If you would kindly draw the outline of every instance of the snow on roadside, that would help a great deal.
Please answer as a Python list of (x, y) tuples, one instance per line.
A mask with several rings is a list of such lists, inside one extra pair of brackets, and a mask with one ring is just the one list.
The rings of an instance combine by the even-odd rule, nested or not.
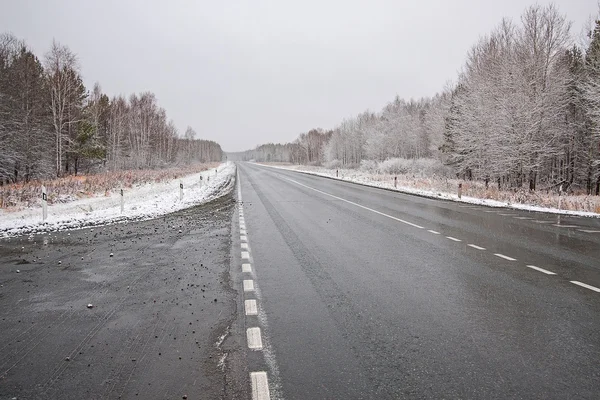
[[(101, 196), (82, 199), (71, 202), (48, 205), (48, 219), (42, 223), (42, 207), (30, 208), (15, 212), (0, 211), (0, 238), (20, 235), (79, 228), (135, 220), (145, 220), (208, 202), (230, 192), (234, 185), (234, 179), (236, 168), (234, 163), (230, 162), (219, 165), (217, 173), (212, 169), (167, 182), (155, 183), (150, 183), (124, 190), (124, 213), (120, 213), (120, 191), (115, 191), (108, 196)], [(184, 185), (184, 199), (180, 202), (180, 182)], [(202, 185), (199, 183), (202, 176)]]
[(340, 180), (347, 181), (373, 187), (383, 188), (409, 194), (430, 198), (440, 199), (464, 203), (501, 208), (508, 208), (529, 211), (568, 215), (600, 218), (600, 214), (592, 212), (564, 210), (525, 204), (514, 203), (510, 203), (494, 200), (463, 196), (459, 200), (458, 195), (444, 192), (418, 189), (404, 186), (394, 187), (393, 183), (389, 182), (378, 181), (371, 178), (368, 173), (353, 170), (351, 176), (347, 176), (336, 177), (336, 171), (320, 167), (318, 171), (304, 169), (300, 166), (289, 166), (271, 165), (260, 163), (258, 164), (272, 168), (283, 169), (293, 171)]

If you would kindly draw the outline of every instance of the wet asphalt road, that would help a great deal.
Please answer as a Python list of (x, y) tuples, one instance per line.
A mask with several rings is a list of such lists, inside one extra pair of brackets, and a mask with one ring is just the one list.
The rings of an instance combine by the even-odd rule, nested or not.
[(226, 351), (216, 345), (236, 316), (237, 294), (231, 288), (228, 275), (231, 259), (231, 221), (235, 204), (232, 194), (210, 203), (153, 220), (9, 239), (0, 242), (0, 399), (183, 399), (205, 399), (236, 398), (241, 392), (227, 380), (221, 363)]
[[(261, 317), (245, 317), (245, 326), (261, 326), (265, 350), (248, 352), (249, 369), (269, 372), (271, 392), (289, 399), (600, 399), (600, 293), (569, 282), (577, 281), (600, 288), (600, 231), (600, 221), (473, 206), (432, 200), (246, 163), (238, 163), (253, 274), (234, 276), (238, 287), (242, 279), (254, 278)], [(549, 275), (528, 265), (556, 274)]]

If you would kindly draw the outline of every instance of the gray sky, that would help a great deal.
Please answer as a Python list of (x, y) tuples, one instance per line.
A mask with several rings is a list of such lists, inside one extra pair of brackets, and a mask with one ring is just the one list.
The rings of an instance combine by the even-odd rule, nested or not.
[[(435, 0), (401, 1), (303, 0), (294, 2), (282, 0), (214, 1), (60, 1), (0, 0), (0, 31), (10, 31), (27, 42), (40, 58), (48, 50), (53, 38), (69, 47), (78, 55), (86, 85), (90, 88), (96, 80), (109, 96), (152, 90), (182, 133), (189, 124), (200, 137), (218, 141), (226, 151), (245, 150), (266, 142), (286, 142), (314, 127), (332, 128), (344, 118), (367, 110), (378, 111), (397, 94), (406, 99), (432, 95), (456, 78), (467, 52), (480, 36), (488, 33), (506, 16), (517, 20), (525, 8), (534, 2), (513, 0)], [(585, 21), (599, 9), (595, 0), (561, 0), (555, 2), (573, 23), (572, 35), (577, 38)]]

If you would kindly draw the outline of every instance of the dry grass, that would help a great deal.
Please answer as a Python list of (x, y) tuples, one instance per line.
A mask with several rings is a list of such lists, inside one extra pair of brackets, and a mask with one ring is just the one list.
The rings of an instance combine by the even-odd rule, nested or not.
[(95, 196), (101, 194), (108, 196), (111, 192), (120, 188), (130, 188), (134, 186), (154, 182), (164, 182), (217, 167), (220, 163), (207, 163), (157, 170), (138, 170), (116, 171), (84, 176), (71, 176), (44, 181), (34, 181), (27, 183), (19, 183), (0, 186), (0, 208), (8, 210), (14, 210), (34, 205), (40, 202), (43, 184), (47, 188), (49, 204), (60, 202), (66, 202), (78, 198)]

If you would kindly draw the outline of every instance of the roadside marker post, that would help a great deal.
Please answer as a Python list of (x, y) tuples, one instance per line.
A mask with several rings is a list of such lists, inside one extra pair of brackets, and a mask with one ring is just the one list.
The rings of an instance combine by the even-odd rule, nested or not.
[(183, 199), (183, 184), (184, 183), (180, 182), (180, 201), (184, 200)]
[(199, 179), (200, 187), (202, 187), (203, 183), (203, 178), (201, 174)]
[(563, 190), (563, 185), (561, 184), (559, 188), (559, 194), (558, 192), (559, 197), (558, 202), (558, 207), (559, 211), (561, 209), (562, 201), (562, 197), (561, 197)]
[(44, 223), (47, 218), (47, 190), (45, 186), (42, 186), (42, 208), (43, 216), (42, 214), (43, 220)]
[(395, 176), (394, 179), (394, 188), (397, 188), (397, 176)]
[(122, 188), (120, 190), (120, 211), (122, 215), (124, 211), (124, 192)]
[(459, 183), (458, 186), (458, 198), (461, 199), (462, 193), (462, 183)]

